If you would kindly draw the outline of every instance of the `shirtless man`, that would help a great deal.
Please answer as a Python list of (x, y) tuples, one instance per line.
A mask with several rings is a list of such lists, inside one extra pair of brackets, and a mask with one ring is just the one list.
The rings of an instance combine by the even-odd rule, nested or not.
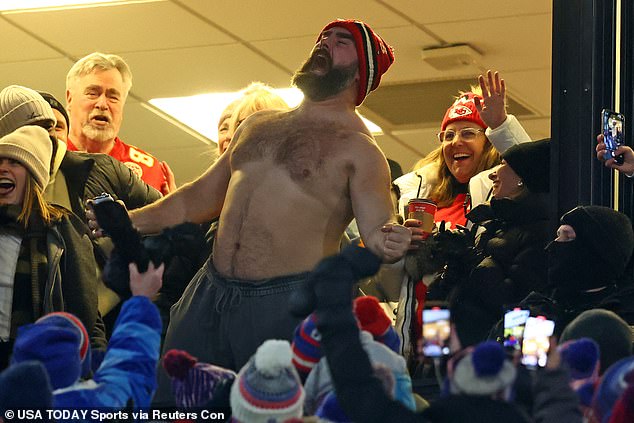
[[(407, 252), (411, 237), (410, 230), (396, 223), (390, 196), (390, 177), (387, 161), (355, 110), (369, 92), (378, 86), (382, 75), (393, 61), (392, 49), (366, 25), (355, 21), (334, 21), (324, 28), (309, 59), (292, 79), (306, 96), (298, 108), (288, 111), (265, 111), (254, 114), (241, 124), (227, 150), (202, 176), (152, 205), (129, 212), (138, 230), (148, 234), (185, 221), (202, 222), (221, 214), (213, 256), (190, 283), (179, 302), (173, 306), (164, 349), (184, 348), (201, 360), (238, 370), (262, 342), (268, 338), (290, 339), (297, 321), (288, 314), (286, 305), (290, 293), (301, 285), (309, 272), (323, 257), (337, 253), (341, 236), (352, 218), (356, 217), (365, 246), (388, 262), (395, 262)], [(158, 394), (157, 403), (170, 397)], [(98, 234), (97, 221), (91, 223)]]

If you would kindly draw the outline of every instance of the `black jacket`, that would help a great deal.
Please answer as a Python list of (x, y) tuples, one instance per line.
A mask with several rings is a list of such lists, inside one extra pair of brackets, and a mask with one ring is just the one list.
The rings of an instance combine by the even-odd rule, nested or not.
[(65, 177), (73, 212), (85, 222), (85, 201), (104, 192), (111, 194), (115, 200), (122, 200), (128, 209), (135, 209), (151, 203), (161, 198), (161, 194), (155, 189), (144, 182), (122, 163), (106, 154), (97, 154), (67, 151), (63, 159), (59, 169)]
[(469, 215), (469, 219), (485, 229), (476, 237), (476, 247), (482, 254), (483, 258), (472, 271), (466, 288), (470, 296), (478, 297), (486, 308), (495, 314), (495, 322), (499, 316), (503, 305), (511, 305), (519, 302), (532, 291), (543, 292), (547, 281), (547, 255), (544, 248), (552, 237), (548, 216), (548, 209), (541, 195), (529, 195), (518, 200), (502, 199), (493, 199), (489, 205), (479, 205)]

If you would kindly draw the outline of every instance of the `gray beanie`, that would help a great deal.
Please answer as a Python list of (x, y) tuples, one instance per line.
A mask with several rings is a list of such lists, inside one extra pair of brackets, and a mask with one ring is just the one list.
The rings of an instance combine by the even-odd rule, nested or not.
[(559, 341), (562, 343), (569, 340), (579, 339), (585, 337), (592, 339), (599, 345), (600, 357), (601, 374), (610, 366), (614, 363), (624, 358), (632, 355), (634, 338), (630, 326), (619, 316), (612, 311), (601, 309), (591, 309), (580, 314), (566, 326), (562, 333)]
[(43, 190), (49, 182), (49, 174), (52, 151), (52, 144), (47, 131), (40, 127), (36, 126), (23, 126), (11, 133), (0, 138), (0, 157), (13, 159), (19, 162), (30, 171), (37, 185)]
[(29, 125), (46, 120), (56, 122), (55, 116), (49, 103), (36, 91), (26, 87), (15, 85), (11, 85), (0, 91), (0, 137), (4, 136), (14, 131), (21, 126)]

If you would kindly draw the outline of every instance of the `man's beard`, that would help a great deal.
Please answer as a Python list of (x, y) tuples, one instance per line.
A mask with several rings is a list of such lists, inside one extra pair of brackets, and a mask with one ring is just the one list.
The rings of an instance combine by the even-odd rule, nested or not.
[(105, 142), (114, 139), (116, 135), (114, 128), (110, 125), (102, 128), (98, 128), (90, 124), (90, 122), (83, 126), (82, 131), (83, 135), (92, 140), (100, 142)]
[[(354, 80), (358, 69), (358, 64), (353, 64), (347, 67), (333, 67), (331, 58), (327, 53), (317, 56), (320, 50), (315, 50), (311, 56), (293, 76), (292, 83), (300, 89), (309, 100), (316, 101), (321, 101), (334, 96), (347, 89)], [(318, 75), (310, 71), (312, 70), (315, 60), (326, 61), (323, 67), (327, 67), (328, 71), (322, 75)]]

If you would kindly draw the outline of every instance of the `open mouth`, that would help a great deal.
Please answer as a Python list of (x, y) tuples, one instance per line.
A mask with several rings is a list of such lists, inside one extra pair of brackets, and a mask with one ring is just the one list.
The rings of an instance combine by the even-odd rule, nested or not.
[(0, 178), (0, 195), (6, 195), (13, 191), (15, 188), (15, 182), (7, 178)]
[(453, 155), (453, 159), (456, 161), (463, 161), (470, 158), (471, 156), (471, 155), (464, 153), (458, 153)]
[(312, 59), (311, 64), (311, 69), (314, 70), (326, 72), (330, 70), (332, 66), (332, 61), (330, 57), (327, 52), (323, 50), (318, 50), (320, 51), (315, 52)]
[(100, 125), (105, 125), (109, 123), (110, 123), (110, 119), (107, 116), (103, 115), (96, 115), (91, 118), (91, 119), (94, 123), (95, 122)]

